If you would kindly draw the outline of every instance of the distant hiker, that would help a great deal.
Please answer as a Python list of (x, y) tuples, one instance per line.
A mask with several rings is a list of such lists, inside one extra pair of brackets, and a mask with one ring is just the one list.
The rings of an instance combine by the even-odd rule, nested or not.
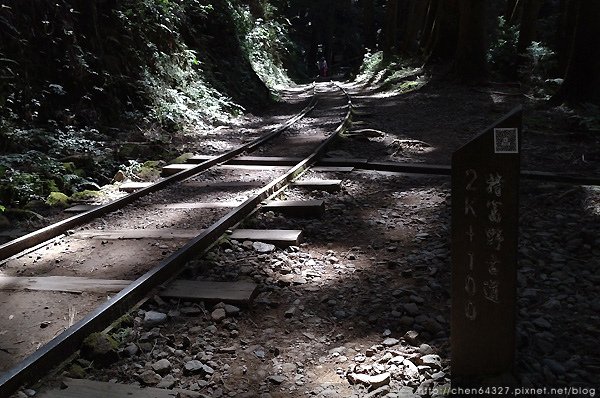
[(327, 75), (327, 63), (324, 57), (321, 57), (321, 58), (318, 62), (319, 73), (320, 77), (326, 77)]

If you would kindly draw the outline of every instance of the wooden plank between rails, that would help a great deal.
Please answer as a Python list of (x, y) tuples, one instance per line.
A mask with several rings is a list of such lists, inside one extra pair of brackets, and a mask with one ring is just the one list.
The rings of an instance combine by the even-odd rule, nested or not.
[(331, 180), (310, 179), (306, 180), (295, 181), (291, 186), (312, 190), (321, 190), (329, 192), (338, 191), (341, 189), (341, 184), (342, 180), (337, 179)]
[(55, 276), (35, 277), (26, 277), (0, 276), (0, 290), (23, 290), (46, 291), (55, 291), (77, 293), (87, 292), (94, 293), (102, 293), (117, 292), (129, 285), (133, 281), (123, 280), (116, 280), (96, 279), (84, 277)]
[[(128, 239), (154, 239), (177, 240), (187, 240), (192, 239), (202, 234), (203, 230), (194, 230), (176, 229), (161, 228), (157, 229), (135, 229), (113, 230), (92, 230), (80, 231), (70, 235), (72, 238), (79, 239), (123, 240)], [(302, 230), (260, 229), (237, 229), (232, 233), (231, 238), (238, 240), (249, 240), (275, 244), (281, 246), (298, 245), (302, 234)]]
[(308, 217), (320, 217), (323, 215), (325, 208), (323, 200), (288, 200), (280, 201), (278, 200), (269, 202), (260, 209), (263, 211), (275, 211), (293, 216)]
[(132, 385), (97, 381), (65, 378), (63, 381), (65, 388), (60, 388), (40, 393), (39, 398), (99, 398), (116, 397), (139, 398), (175, 398), (180, 396), (185, 390), (171, 390), (148, 387), (143, 387)]
[(241, 305), (248, 305), (257, 293), (257, 285), (253, 283), (240, 281), (236, 282), (203, 281), (189, 280), (176, 280), (171, 283), (163, 290), (159, 292), (159, 296), (170, 298), (177, 298), (187, 300), (197, 300), (211, 302), (223, 302)]
[(235, 229), (229, 238), (241, 241), (248, 240), (253, 241), (257, 241), (274, 244), (274, 245), (282, 247), (297, 245), (301, 242), (302, 230), (282, 230), (272, 229), (268, 230), (254, 229)]

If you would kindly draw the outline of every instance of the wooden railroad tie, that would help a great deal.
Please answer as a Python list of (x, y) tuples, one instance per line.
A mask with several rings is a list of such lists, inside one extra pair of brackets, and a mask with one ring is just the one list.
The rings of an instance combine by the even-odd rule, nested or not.
[[(76, 239), (92, 239), (115, 240), (138, 239), (190, 240), (201, 234), (202, 230), (193, 230), (177, 229), (160, 228), (156, 229), (136, 229), (114, 230), (91, 230), (79, 231), (70, 236)], [(243, 240), (259, 241), (285, 247), (299, 244), (302, 234), (302, 230), (289, 230), (271, 229), (267, 230), (255, 229), (237, 229), (232, 234), (230, 239)]]
[[(321, 217), (324, 212), (324, 200), (314, 200), (298, 201), (290, 200), (288, 201), (271, 201), (262, 207), (260, 211), (273, 211), (278, 212), (292, 216), (305, 217)], [(235, 208), (243, 203), (239, 202), (225, 201), (227, 202), (189, 202), (161, 204), (152, 205), (151, 209), (167, 209), (171, 210), (202, 209)], [(99, 206), (95, 205), (77, 205), (66, 209), (65, 212), (74, 213), (78, 213), (88, 211)]]
[(281, 213), (292, 216), (305, 217), (321, 217), (324, 213), (325, 208), (323, 200), (306, 200), (302, 201), (290, 200), (285, 200), (283, 201), (271, 201), (261, 208), (262, 211), (272, 211)]
[(308, 180), (295, 181), (291, 186), (301, 188), (312, 190), (319, 190), (331, 192), (338, 191), (341, 189), (341, 180), (337, 179), (329, 180), (312, 179)]
[[(225, 169), (257, 170), (273, 170), (282, 169), (280, 170), (288, 169), (292, 165), (245, 165), (225, 164), (227, 165), (216, 166)], [(197, 166), (196, 164), (184, 163), (186, 164), (171, 164), (163, 167), (161, 174), (164, 177), (170, 176), (182, 171), (190, 169)], [(320, 172), (350, 172), (354, 170), (354, 166), (337, 166), (331, 165), (329, 166), (320, 166), (312, 168), (312, 170)]]
[(117, 292), (129, 285), (133, 281), (123, 280), (115, 280), (97, 279), (85, 277), (56, 276), (34, 277), (26, 277), (0, 276), (0, 290), (20, 290), (43, 291), (55, 291), (75, 293), (79, 293), (86, 292), (104, 294), (104, 293)]
[(275, 245), (280, 247), (284, 247), (297, 245), (301, 242), (302, 230), (285, 230), (271, 229), (267, 230), (257, 229), (236, 229), (230, 236), (231, 239), (242, 241), (248, 240), (251, 241), (258, 241)]
[(159, 296), (167, 298), (177, 298), (187, 300), (193, 300), (204, 301), (212, 303), (224, 302), (239, 305), (248, 305), (256, 295), (258, 291), (256, 283), (242, 281), (234, 282), (203, 281), (189, 280), (176, 280), (171, 283), (163, 290), (159, 292)]
[(80, 379), (75, 379), (65, 378), (61, 387), (38, 394), (40, 398), (103, 398), (111, 397), (118, 398), (122, 397), (133, 398), (175, 398), (181, 396), (198, 397), (202, 396), (196, 392), (177, 388), (173, 389), (162, 389), (154, 387), (142, 387), (134, 385)]
[[(30, 277), (0, 276), (0, 291), (46, 291), (75, 293), (80, 294), (84, 292), (98, 294), (117, 293), (134, 282), (129, 280), (116, 280), (98, 279), (86, 277), (54, 276)], [(240, 305), (248, 305), (257, 294), (257, 285), (251, 282), (242, 281), (232, 282), (223, 282), (192, 280), (175, 280), (167, 285), (159, 294), (163, 297), (212, 302), (223, 302)]]

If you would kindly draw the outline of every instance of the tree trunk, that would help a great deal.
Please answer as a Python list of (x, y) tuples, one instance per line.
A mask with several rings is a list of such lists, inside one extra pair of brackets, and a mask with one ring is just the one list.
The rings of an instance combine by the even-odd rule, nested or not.
[(525, 53), (527, 48), (535, 38), (536, 28), (536, 23), (543, 0), (524, 0), (524, 3), (521, 21), (517, 49), (518, 54), (522, 54)]
[(366, 48), (372, 51), (376, 51), (377, 44), (375, 28), (375, 20), (374, 16), (375, 12), (374, 0), (363, 0), (363, 30), (365, 45)]
[(504, 17), (505, 21), (507, 25), (515, 25), (521, 18), (522, 0), (508, 0), (506, 6)]
[(430, 40), (425, 51), (426, 63), (450, 60), (455, 53), (456, 49), (458, 30), (458, 23), (459, 15), (458, 0), (444, 0), (438, 7)]
[(477, 0), (459, 0), (459, 10), (460, 14), (458, 38), (457, 49), (454, 61), (454, 74), (462, 81), (472, 81), (476, 82), (485, 78), (487, 73), (486, 66), (486, 54), (485, 25), (485, 1)]
[(389, 58), (395, 52), (397, 33), (398, 0), (386, 0), (385, 20), (383, 40), (383, 44), (382, 49), (384, 54), (384, 58)]
[(561, 0), (560, 5), (560, 19), (559, 26), (557, 30), (558, 65), (559, 75), (564, 76), (567, 68), (571, 49), (572, 47), (579, 3), (580, 2), (573, 0)]
[(435, 21), (437, 14), (437, 10), (440, 5), (440, 0), (429, 0), (427, 3), (427, 9), (419, 43), (422, 52), (426, 53), (427, 49), (430, 45), (430, 43), (433, 39), (433, 35), (435, 26)]
[(407, 12), (404, 17), (406, 21), (405, 28), (403, 34), (403, 39), (401, 49), (410, 54), (417, 54), (419, 47), (419, 41), (423, 33), (423, 29), (428, 8), (430, 3), (422, 0), (410, 0), (409, 3)]
[(600, 103), (600, 47), (598, 43), (600, 39), (600, 1), (577, 0), (578, 10), (574, 35), (574, 39), (563, 84), (553, 99), (553, 103), (576, 103), (589, 102)]

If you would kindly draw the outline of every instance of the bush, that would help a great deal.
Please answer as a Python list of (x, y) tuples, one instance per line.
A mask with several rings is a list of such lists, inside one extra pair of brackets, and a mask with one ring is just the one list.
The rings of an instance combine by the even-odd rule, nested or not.
[(511, 25), (507, 24), (503, 16), (499, 16), (497, 22), (497, 26), (495, 38), (490, 45), (487, 56), (488, 63), (494, 71), (500, 73), (501, 75), (513, 78), (516, 77), (517, 63), (518, 57), (517, 50), (517, 46), (519, 34), (519, 27), (515, 25)]

